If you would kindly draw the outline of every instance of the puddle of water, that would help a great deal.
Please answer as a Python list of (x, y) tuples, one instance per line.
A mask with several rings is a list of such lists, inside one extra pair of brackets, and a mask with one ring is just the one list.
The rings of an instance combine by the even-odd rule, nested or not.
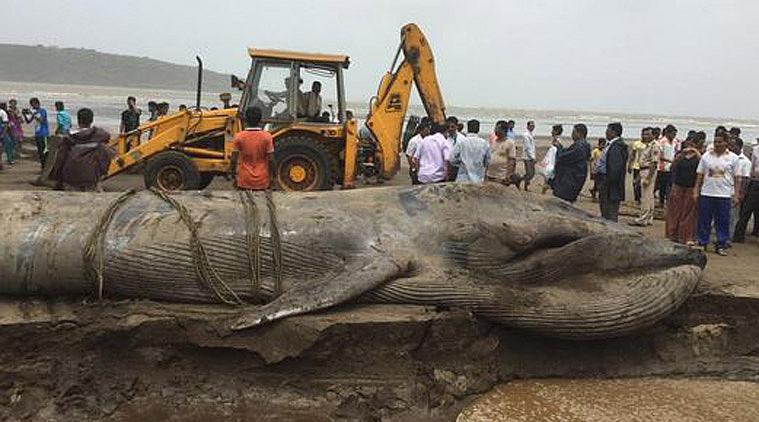
[(557, 379), (516, 381), (501, 385), (481, 397), (461, 412), (456, 422), (514, 421), (549, 422), (665, 421), (672, 422), (759, 421), (759, 384), (750, 382), (692, 379), (645, 378), (641, 379), (607, 380), (561, 380)]

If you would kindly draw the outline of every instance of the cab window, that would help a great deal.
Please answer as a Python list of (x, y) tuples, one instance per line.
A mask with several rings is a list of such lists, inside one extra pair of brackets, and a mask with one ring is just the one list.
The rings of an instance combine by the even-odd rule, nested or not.
[(257, 107), (261, 109), (264, 121), (292, 121), (295, 117), (295, 100), (294, 96), (290, 94), (291, 85), (291, 64), (269, 63), (263, 63), (258, 67), (251, 92), (251, 99), (248, 106)]
[(297, 109), (297, 116), (299, 121), (327, 123), (339, 121), (337, 72), (330, 67), (311, 64), (300, 64), (299, 69), (299, 75), (302, 82), (296, 95)]

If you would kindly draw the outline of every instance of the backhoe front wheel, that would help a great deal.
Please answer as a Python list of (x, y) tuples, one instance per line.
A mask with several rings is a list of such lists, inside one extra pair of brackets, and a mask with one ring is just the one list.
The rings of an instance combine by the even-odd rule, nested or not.
[(290, 135), (278, 140), (275, 145), (275, 155), (277, 182), (280, 189), (287, 191), (331, 190), (334, 184), (333, 171), (333, 158), (328, 149), (314, 137), (302, 135)]
[(168, 191), (191, 190), (197, 190), (201, 187), (202, 177), (186, 155), (177, 151), (165, 151), (158, 154), (149, 160), (146, 166), (144, 174), (145, 187), (149, 188), (154, 187)]
[(205, 172), (200, 174), (200, 182), (198, 188), (199, 190), (203, 190), (205, 189), (212, 183), (215, 176), (213, 173), (209, 173)]

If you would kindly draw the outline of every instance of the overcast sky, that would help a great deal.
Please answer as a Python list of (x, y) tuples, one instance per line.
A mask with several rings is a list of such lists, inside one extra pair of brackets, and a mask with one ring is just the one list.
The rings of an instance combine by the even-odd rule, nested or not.
[(431, 42), (446, 103), (450, 105), (537, 109), (593, 110), (756, 119), (759, 115), (759, 0), (567, 0), (435, 1), (409, 0), (355, 1), (149, 0), (109, 1), (93, 0), (2, 0), (4, 15), (0, 29), (0, 42), (94, 48), (106, 52), (143, 56), (192, 65), (196, 54), (202, 54), (208, 69), (244, 74), (250, 62), (246, 55), (247, 46), (350, 54), (353, 63), (347, 77), (348, 99), (359, 101), (369, 99), (398, 46), (400, 26), (411, 21), (419, 24)]

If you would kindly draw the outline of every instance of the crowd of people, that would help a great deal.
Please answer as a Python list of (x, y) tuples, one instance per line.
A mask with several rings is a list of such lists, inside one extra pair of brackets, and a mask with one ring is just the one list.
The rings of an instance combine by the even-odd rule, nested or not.
[[(499, 120), (488, 137), (482, 137), (480, 121), (472, 119), (463, 124), (455, 117), (448, 117), (444, 123), (435, 123), (423, 117), (404, 149), (412, 185), (446, 182), (499, 183), (528, 191), (537, 173), (544, 180), (541, 190), (569, 202), (576, 201), (588, 178), (593, 182), (590, 191), (603, 219), (618, 221), (620, 206), (626, 197), (628, 175), (632, 177), (633, 197), (640, 209), (638, 217), (628, 223), (637, 226), (651, 226), (658, 207), (665, 210), (665, 235), (674, 242), (706, 248), (710, 245), (713, 226), (715, 234), (714, 251), (725, 256), (732, 242), (744, 242), (747, 226), (753, 215), (755, 221), (753, 235), (758, 235), (757, 215), (759, 211), (759, 146), (744, 148), (740, 128), (717, 127), (710, 144), (704, 132), (690, 131), (684, 141), (677, 137), (679, 131), (672, 125), (642, 128), (639, 139), (628, 145), (623, 138), (623, 126), (619, 123), (610, 123), (594, 148), (587, 142), (588, 128), (582, 123), (573, 126), (570, 140), (563, 140), (563, 125), (554, 125), (551, 130), (550, 145), (538, 162), (534, 121), (528, 121), (521, 138), (517, 139), (514, 120)], [(51, 134), (61, 136), (50, 177), (67, 190), (97, 190), (115, 152), (109, 147), (110, 133), (93, 125), (94, 114), (90, 108), (78, 109), (76, 128), (62, 101), (54, 102), (56, 127), (52, 133), (47, 111), (37, 98), (30, 98), (28, 108), (19, 109), (16, 99), (0, 103), (0, 137), (7, 166), (14, 164), (24, 132), (23, 125), (32, 125), (39, 163), (45, 169), (49, 138)], [(234, 168), (237, 188), (268, 189), (272, 175), (273, 142), (270, 134), (261, 129), (261, 110), (251, 106), (243, 115), (246, 126), (235, 138)], [(129, 133), (139, 128), (142, 115), (135, 98), (130, 96), (121, 115), (119, 132)], [(147, 105), (150, 122), (169, 114), (169, 103), (150, 101)], [(517, 172), (520, 161), (523, 172)]]
[[(82, 108), (77, 111), (77, 123), (74, 127), (71, 115), (66, 109), (62, 101), (54, 101), (55, 113), (55, 126), (49, 121), (48, 112), (37, 97), (29, 99), (29, 108), (19, 108), (17, 99), (11, 99), (7, 102), (0, 102), (0, 140), (5, 158), (5, 165), (14, 165), (19, 154), (24, 135), (24, 125), (32, 126), (38, 161), (43, 173), (44, 178), (54, 181), (63, 189), (81, 191), (100, 190), (100, 182), (107, 172), (108, 166), (115, 153), (108, 145), (112, 135), (102, 128), (93, 126), (94, 112), (88, 108)], [(140, 125), (142, 111), (136, 105), (136, 99), (131, 96), (127, 98), (127, 108), (121, 113), (120, 132), (127, 133), (137, 129)], [(169, 103), (163, 102), (148, 101), (149, 121), (155, 121), (169, 113)], [(50, 143), (53, 135), (59, 140), (50, 166), (45, 166), (49, 158)], [(4, 164), (0, 159), (0, 171)]]
[[(487, 181), (516, 187), (528, 191), (537, 172), (544, 179), (542, 193), (552, 190), (554, 195), (570, 202), (575, 202), (588, 176), (588, 167), (592, 151), (586, 140), (588, 131), (586, 125), (578, 124), (573, 127), (571, 143), (564, 143), (561, 138), (563, 127), (556, 124), (552, 129), (551, 144), (542, 160), (538, 163), (533, 121), (528, 122), (520, 144), (522, 155), (518, 158), (514, 121), (498, 121), (492, 134), (486, 139), (480, 135), (480, 121), (472, 119), (466, 122), (466, 133), (462, 133), (463, 125), (454, 117), (448, 117), (445, 124), (436, 124), (423, 117), (417, 127), (415, 135), (409, 139), (405, 149), (412, 184), (426, 184), (450, 181), (479, 183)], [(519, 174), (517, 169), (519, 161), (523, 162), (524, 174)]]
[[(5, 164), (10, 165), (14, 164), (24, 136), (24, 125), (34, 125), (34, 139), (40, 164), (44, 166), (46, 155), (48, 137), (51, 135), (47, 109), (41, 106), (39, 98), (30, 98), (29, 103), (30, 108), (19, 108), (17, 99), (11, 99), (7, 102), (0, 102), (0, 141), (3, 145), (2, 151), (5, 155)], [(70, 132), (72, 123), (70, 114), (65, 109), (63, 102), (58, 101), (54, 104), (56, 111), (56, 126), (53, 134), (60, 135), (66, 135)], [(4, 166), (0, 160), (0, 170)]]
[[(715, 232), (714, 251), (720, 255), (725, 255), (733, 242), (744, 242), (746, 227), (751, 217), (756, 214), (759, 195), (759, 145), (745, 150), (739, 127), (728, 130), (722, 126), (716, 127), (711, 143), (707, 143), (706, 133), (690, 131), (684, 140), (677, 138), (678, 129), (668, 124), (663, 130), (653, 127), (642, 128), (640, 140), (633, 143), (626, 157), (626, 168), (609, 167), (615, 178), (624, 178), (625, 174), (633, 174), (634, 199), (640, 206), (640, 216), (629, 224), (640, 226), (647, 226), (652, 224), (656, 206), (665, 210), (665, 235), (674, 242), (701, 247), (706, 250), (710, 244), (713, 227)], [(759, 235), (755, 217), (754, 235)], [(616, 215), (609, 218), (616, 220)]]
[[(550, 144), (541, 160), (537, 160), (534, 121), (529, 121), (519, 144), (514, 133), (514, 121), (499, 120), (487, 141), (479, 135), (480, 121), (468, 120), (466, 133), (461, 132), (462, 126), (455, 117), (449, 117), (444, 125), (437, 125), (423, 118), (405, 149), (412, 184), (426, 184), (450, 181), (499, 183), (528, 191), (537, 172), (543, 179), (542, 193), (550, 191), (557, 197), (575, 203), (588, 177), (592, 180), (591, 194), (603, 218), (615, 222), (619, 220), (620, 205), (626, 198), (627, 176), (631, 174), (634, 200), (640, 208), (638, 217), (628, 223), (635, 226), (652, 226), (657, 208), (665, 209), (665, 235), (674, 242), (707, 249), (711, 243), (712, 228), (715, 232), (714, 252), (725, 256), (732, 242), (744, 242), (748, 221), (759, 213), (759, 146), (744, 149), (740, 128), (717, 127), (710, 144), (704, 132), (690, 131), (685, 140), (679, 140), (677, 128), (672, 125), (643, 128), (639, 139), (629, 145), (623, 140), (623, 126), (619, 123), (611, 123), (594, 148), (587, 142), (588, 128), (583, 124), (573, 125), (570, 142), (562, 140), (563, 125), (554, 125), (551, 131)], [(524, 172), (518, 174), (518, 165), (521, 160)], [(759, 225), (755, 224), (753, 234), (758, 235)]]
[[(65, 137), (82, 129), (73, 126), (72, 117), (62, 101), (54, 101), (55, 115), (55, 125), (54, 129), (48, 118), (48, 112), (38, 98), (34, 97), (29, 100), (29, 108), (20, 108), (17, 99), (11, 99), (6, 102), (0, 102), (0, 141), (5, 158), (5, 165), (13, 165), (18, 155), (21, 144), (24, 138), (24, 125), (33, 126), (34, 141), (37, 151), (37, 156), (40, 166), (44, 168), (48, 153), (48, 143), (51, 136), (59, 135)], [(126, 133), (139, 128), (142, 110), (136, 106), (136, 97), (128, 96), (127, 101), (127, 108), (121, 113), (120, 126), (120, 133)], [(147, 106), (149, 114), (148, 121), (155, 121), (169, 113), (169, 104), (165, 102), (148, 101)], [(185, 105), (180, 105), (180, 110), (187, 109)], [(0, 170), (4, 162), (0, 159)]]

